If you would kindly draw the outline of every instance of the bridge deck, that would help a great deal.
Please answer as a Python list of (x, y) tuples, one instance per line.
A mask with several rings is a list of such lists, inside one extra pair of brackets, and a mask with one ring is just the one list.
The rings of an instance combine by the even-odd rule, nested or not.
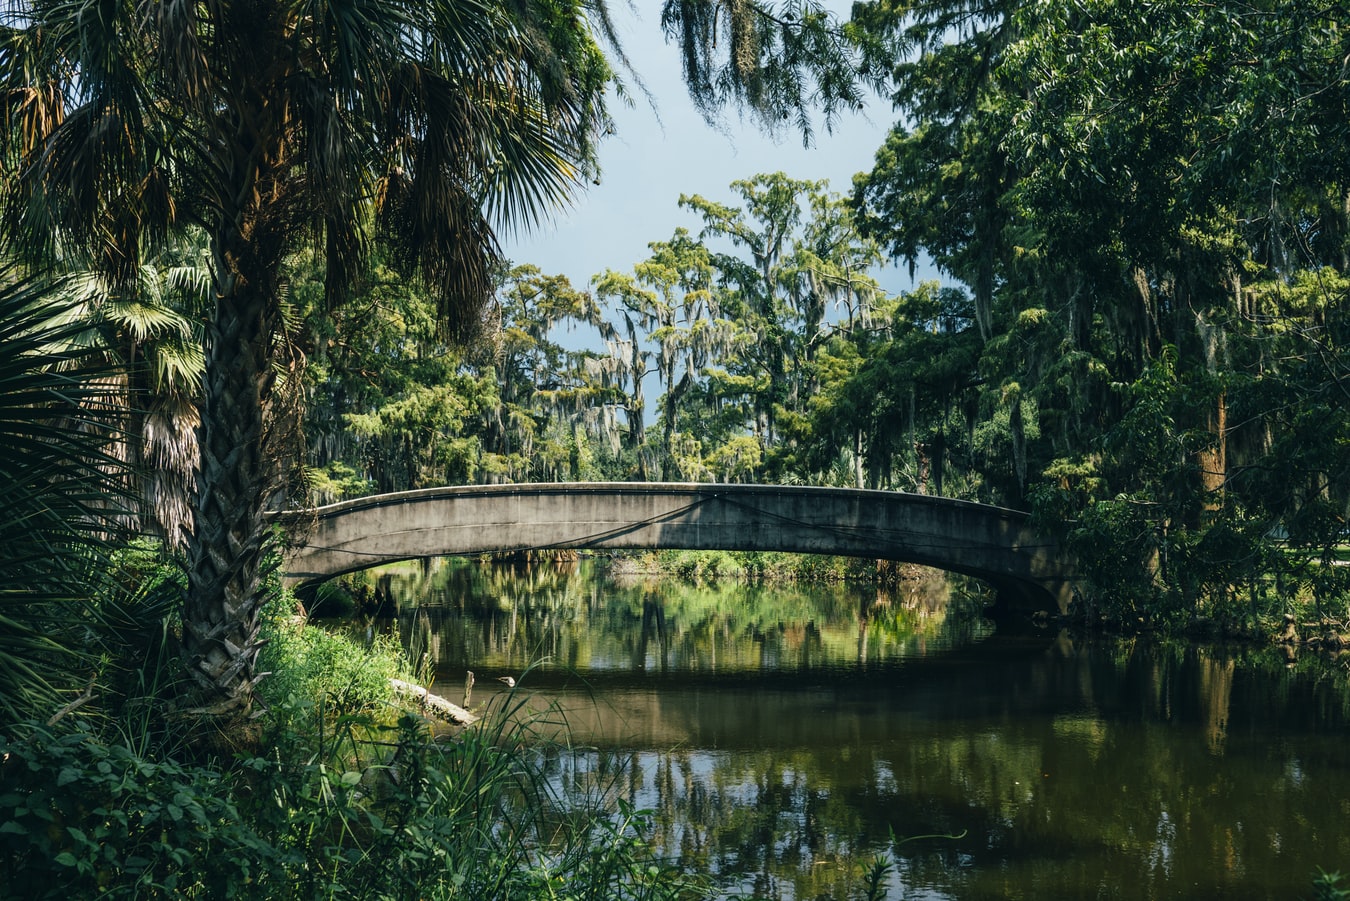
[(918, 563), (975, 576), (993, 584), (1007, 600), (1020, 605), (1065, 610), (1071, 594), (1069, 570), (1056, 544), (1031, 528), (1026, 513), (946, 498), (891, 492), (791, 486), (650, 483), (565, 483), (450, 487), (368, 497), (284, 517), (300, 544), (286, 560), (286, 577), (293, 583), (311, 582), (385, 562), (423, 557), (552, 548), (639, 549), (661, 548), (781, 551), (866, 557)]

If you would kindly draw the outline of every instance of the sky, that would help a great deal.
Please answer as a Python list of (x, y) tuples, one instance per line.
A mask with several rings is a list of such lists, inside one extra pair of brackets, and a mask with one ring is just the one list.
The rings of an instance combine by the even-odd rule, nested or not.
[[(734, 109), (727, 111), (721, 130), (708, 125), (690, 101), (681, 79), (678, 47), (664, 43), (657, 2), (644, 2), (641, 14), (618, 2), (612, 6), (621, 40), (633, 66), (654, 98), (654, 106), (635, 89), (633, 107), (614, 104), (615, 132), (600, 147), (601, 180), (578, 197), (574, 206), (527, 234), (505, 237), (504, 250), (511, 262), (536, 264), (545, 274), (565, 274), (576, 288), (587, 288), (592, 277), (608, 269), (627, 271), (649, 255), (648, 242), (668, 240), (680, 225), (697, 234), (701, 221), (695, 212), (678, 208), (679, 194), (699, 194), (724, 204), (739, 205), (729, 186), (733, 180), (779, 171), (798, 179), (828, 179), (830, 191), (848, 194), (854, 173), (868, 170), (894, 119), (885, 100), (875, 102), (864, 115), (842, 116), (831, 135), (819, 121), (812, 147), (803, 148), (800, 132), (788, 130), (775, 139), (761, 134), (753, 122), (740, 120)], [(906, 264), (889, 265), (875, 274), (890, 294), (912, 289), (917, 281), (939, 277), (931, 267), (921, 267), (912, 280)]]

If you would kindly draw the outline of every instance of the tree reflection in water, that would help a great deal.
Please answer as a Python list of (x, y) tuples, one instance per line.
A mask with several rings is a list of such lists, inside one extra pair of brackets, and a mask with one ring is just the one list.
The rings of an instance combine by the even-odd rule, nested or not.
[(607, 791), (653, 813), (654, 840), (670, 858), (723, 879), (727, 889), (767, 899), (855, 898), (863, 864), (880, 852), (896, 860), (888, 886), (891, 898), (1287, 898), (1304, 896), (1315, 868), (1350, 867), (1350, 697), (1344, 664), (1304, 660), (1292, 668), (1262, 649), (1083, 641), (1068, 636), (999, 637), (967, 607), (914, 593), (604, 580), (576, 567), (509, 568), (459, 564), (392, 571), (402, 636), (427, 651), (449, 693), (475, 668), (484, 699), (500, 686), (490, 680), (547, 657), (521, 684), (543, 705), (565, 709), (572, 744), (594, 749), (550, 761), (561, 786)]

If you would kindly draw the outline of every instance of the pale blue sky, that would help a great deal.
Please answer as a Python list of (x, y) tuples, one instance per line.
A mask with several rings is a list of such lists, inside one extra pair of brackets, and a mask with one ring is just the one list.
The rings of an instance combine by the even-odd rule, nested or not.
[[(656, 110), (638, 94), (633, 108), (615, 108), (616, 132), (601, 147), (602, 180), (579, 197), (575, 206), (527, 235), (506, 238), (505, 253), (514, 263), (533, 263), (549, 274), (565, 274), (578, 289), (587, 287), (591, 277), (609, 268), (624, 272), (648, 256), (648, 242), (668, 239), (679, 225), (697, 233), (699, 221), (695, 214), (676, 205), (680, 193), (697, 194), (725, 203), (736, 202), (729, 183), (758, 173), (780, 171), (798, 179), (828, 179), (832, 191), (848, 194), (854, 173), (868, 169), (894, 118), (885, 102), (876, 101), (865, 116), (844, 116), (831, 135), (819, 126), (812, 148), (803, 148), (800, 133), (788, 130), (776, 139), (761, 134), (751, 122), (740, 122), (734, 110), (728, 110), (724, 134), (707, 125), (691, 103), (681, 81), (678, 49), (665, 43), (660, 30), (658, 4), (646, 0), (641, 18), (620, 3), (614, 4), (617, 23), (629, 58), (655, 98)], [(884, 288), (893, 294), (914, 287), (904, 264), (877, 272)], [(919, 280), (938, 277), (929, 266), (916, 274)]]

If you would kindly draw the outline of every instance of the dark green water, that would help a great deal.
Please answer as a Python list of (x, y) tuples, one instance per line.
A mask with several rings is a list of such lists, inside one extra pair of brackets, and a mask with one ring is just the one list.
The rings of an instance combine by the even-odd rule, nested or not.
[(957, 597), (907, 588), (893, 592), (688, 586), (673, 582), (610, 581), (551, 569), (524, 571), (449, 563), (387, 570), (384, 583), (400, 602), (397, 626), (407, 646), (435, 667), (438, 692), (459, 702), (467, 669), (476, 674), (472, 705), (486, 705), (507, 688), (496, 677), (526, 673), (518, 686), (538, 708), (562, 708), (575, 744), (597, 749), (556, 763), (560, 781), (601, 785), (652, 813), (655, 840), (671, 859), (715, 877), (728, 893), (801, 900), (858, 898), (862, 866), (881, 853), (893, 861), (885, 897), (913, 899), (1225, 899), (1308, 898), (1316, 868), (1350, 870), (1350, 674), (1345, 661), (1306, 657), (1291, 664), (1269, 649), (1080, 640), (1066, 634), (999, 636)]

